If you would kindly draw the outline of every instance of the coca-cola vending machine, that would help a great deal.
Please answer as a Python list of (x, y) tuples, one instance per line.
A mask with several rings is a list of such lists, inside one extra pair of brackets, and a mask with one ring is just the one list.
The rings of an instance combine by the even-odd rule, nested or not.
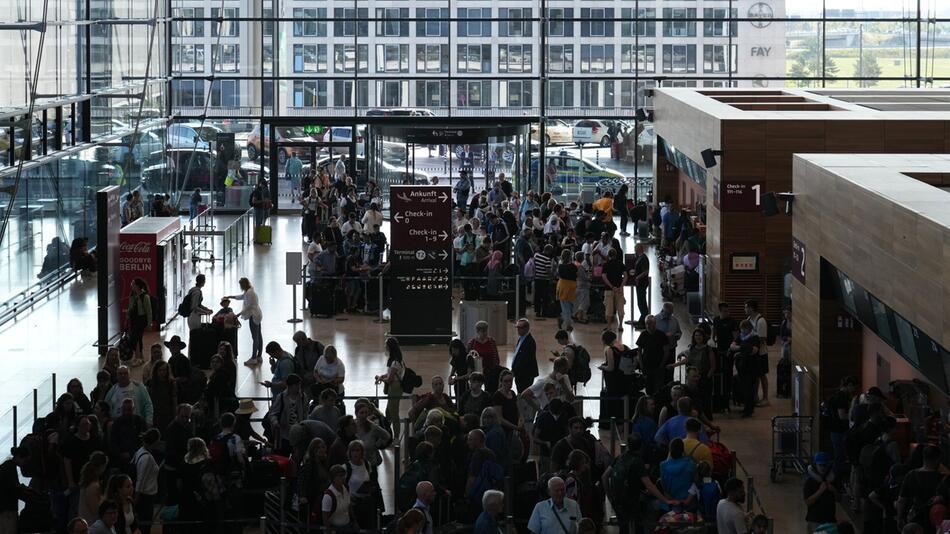
[(146, 283), (149, 294), (154, 301), (152, 305), (155, 324), (159, 327), (169, 318), (173, 316), (178, 302), (184, 293), (183, 280), (181, 221), (178, 217), (143, 217), (122, 228), (119, 238), (119, 272), (118, 283), (120, 299), (119, 304), (120, 323), (124, 326), (132, 283), (135, 278), (142, 278)]

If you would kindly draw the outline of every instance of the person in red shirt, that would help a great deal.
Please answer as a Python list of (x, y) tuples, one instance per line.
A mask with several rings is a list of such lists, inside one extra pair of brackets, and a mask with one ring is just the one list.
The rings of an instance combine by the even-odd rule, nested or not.
[(494, 339), (488, 335), (488, 323), (484, 321), (478, 321), (475, 326), (476, 334), (468, 343), (467, 348), (470, 352), (475, 351), (480, 356), (482, 371), (486, 378), (485, 387), (486, 391), (490, 394), (494, 393), (498, 387), (498, 379), (500, 368), (500, 359), (496, 343)]

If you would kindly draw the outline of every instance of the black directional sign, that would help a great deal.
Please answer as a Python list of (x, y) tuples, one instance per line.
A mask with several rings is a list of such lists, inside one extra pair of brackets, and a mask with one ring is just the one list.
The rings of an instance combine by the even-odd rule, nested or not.
[(390, 187), (391, 231), (392, 235), (391, 250), (391, 335), (401, 339), (434, 340), (452, 335), (452, 231), (452, 199), (450, 186), (432, 186), (408, 185)]

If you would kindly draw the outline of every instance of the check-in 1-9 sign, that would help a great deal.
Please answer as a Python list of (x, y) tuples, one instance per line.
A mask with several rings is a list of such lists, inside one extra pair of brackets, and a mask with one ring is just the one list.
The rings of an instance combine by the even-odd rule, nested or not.
[(452, 276), (452, 199), (450, 186), (396, 185), (390, 187), (391, 241), (392, 280), (391, 291), (391, 334), (395, 336), (451, 336)]
[(721, 210), (725, 212), (756, 211), (761, 210), (762, 183), (736, 182), (722, 182), (720, 190), (720, 202)]

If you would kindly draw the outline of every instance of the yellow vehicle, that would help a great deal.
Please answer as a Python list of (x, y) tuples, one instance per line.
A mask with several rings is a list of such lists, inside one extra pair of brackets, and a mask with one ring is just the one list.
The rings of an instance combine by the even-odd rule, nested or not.
[[(549, 146), (563, 144), (572, 144), (573, 140), (571, 126), (564, 121), (559, 119), (545, 119), (544, 124), (544, 145)], [(531, 124), (531, 139), (540, 143), (540, 126), (536, 124)]]

